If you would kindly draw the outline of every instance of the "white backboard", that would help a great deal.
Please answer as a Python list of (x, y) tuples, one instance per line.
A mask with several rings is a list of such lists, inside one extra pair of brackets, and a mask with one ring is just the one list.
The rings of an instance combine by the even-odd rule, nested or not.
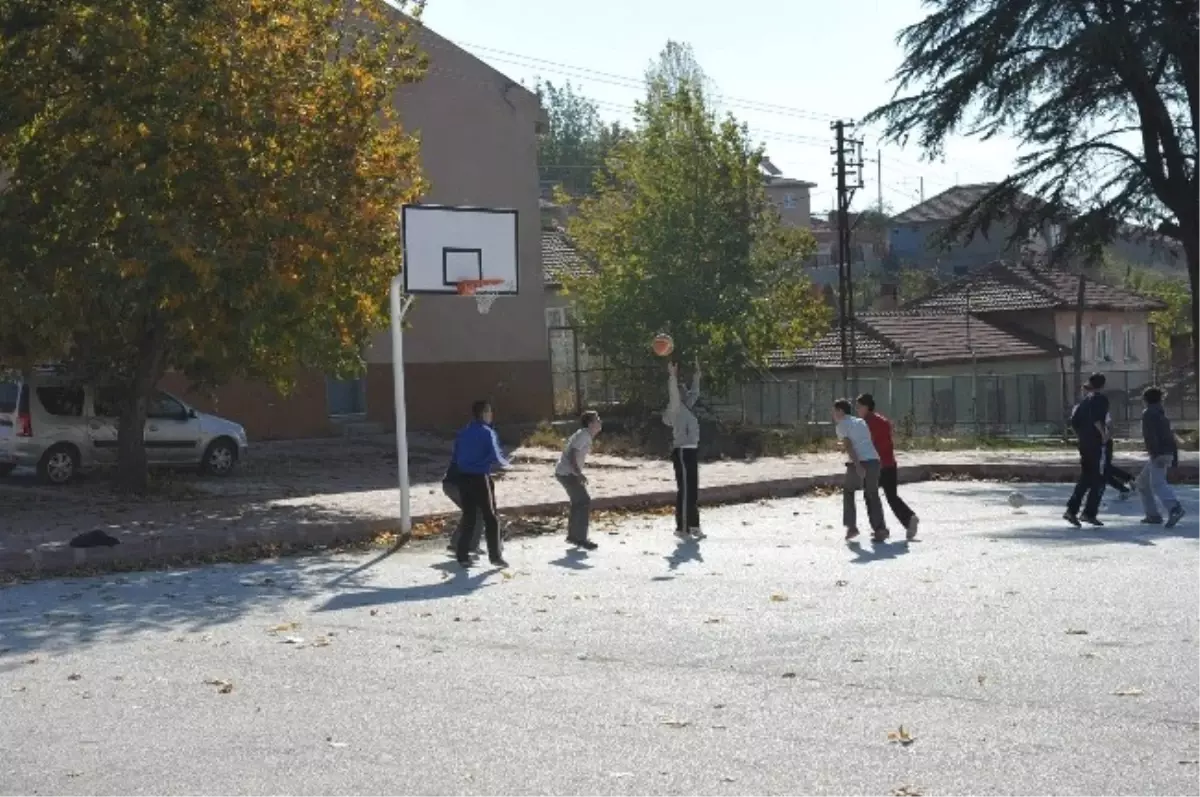
[(406, 294), (453, 294), (457, 292), (456, 282), (463, 279), (502, 279), (504, 284), (487, 289), (503, 295), (516, 295), (519, 290), (518, 247), (517, 230), (518, 214), (516, 210), (432, 205), (404, 205), (401, 211), (402, 238), (404, 251), (403, 274)]

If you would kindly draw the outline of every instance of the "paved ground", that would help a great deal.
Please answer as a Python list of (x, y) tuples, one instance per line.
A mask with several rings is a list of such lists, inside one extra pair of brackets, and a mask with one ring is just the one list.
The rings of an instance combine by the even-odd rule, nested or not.
[[(436, 543), (418, 544), (388, 557), (343, 555), (187, 571), (29, 584), (0, 590), (0, 793), (127, 794), (220, 793), (981, 794), (1197, 794), (1198, 490), (1182, 489), (1190, 517), (1174, 531), (1138, 528), (1133, 504), (1113, 504), (1117, 520), (1102, 530), (1071, 531), (1058, 520), (1063, 487), (1023, 485), (1030, 504), (1019, 513), (1006, 504), (1011, 485), (930, 482), (905, 491), (925, 519), (922, 543), (847, 548), (839, 539), (837, 497), (785, 500), (707, 510), (708, 541), (676, 547), (666, 517), (632, 517), (596, 534), (603, 547), (591, 555), (573, 555), (555, 538), (529, 538), (509, 545), (510, 576), (484, 568), (462, 576)], [(889, 740), (902, 726), (911, 744)]]

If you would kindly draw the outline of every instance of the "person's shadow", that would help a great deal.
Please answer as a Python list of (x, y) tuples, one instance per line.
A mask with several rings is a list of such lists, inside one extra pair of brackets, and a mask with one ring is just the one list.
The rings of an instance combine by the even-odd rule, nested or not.
[(856, 557), (851, 560), (851, 564), (866, 564), (877, 561), (894, 559), (909, 552), (909, 543), (905, 541), (889, 542), (872, 542), (870, 548), (865, 548), (859, 540), (847, 541), (847, 547)]
[(587, 552), (581, 549), (573, 548), (565, 552), (565, 553), (560, 559), (550, 561), (551, 565), (560, 567), (571, 570), (582, 571), (592, 569), (592, 565), (587, 563)]
[(665, 557), (670, 571), (674, 571), (687, 562), (703, 563), (703, 558), (698, 540), (693, 539), (680, 540), (676, 548), (670, 555)]

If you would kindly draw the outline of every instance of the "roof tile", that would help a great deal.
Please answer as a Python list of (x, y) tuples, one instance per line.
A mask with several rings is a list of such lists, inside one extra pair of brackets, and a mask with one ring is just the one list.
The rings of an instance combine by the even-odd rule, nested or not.
[[(911, 308), (979, 313), (1025, 310), (1070, 309), (1076, 305), (1078, 274), (1062, 269), (1036, 264), (1018, 264), (998, 261), (974, 273), (941, 287), (929, 295), (912, 303)], [(1092, 279), (1087, 282), (1084, 305), (1090, 310), (1151, 311), (1166, 307), (1161, 301)]]

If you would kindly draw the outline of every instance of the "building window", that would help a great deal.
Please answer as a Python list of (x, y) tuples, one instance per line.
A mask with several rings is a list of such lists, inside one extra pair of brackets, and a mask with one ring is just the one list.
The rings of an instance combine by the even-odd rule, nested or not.
[(797, 203), (795, 194), (789, 193), (785, 193), (783, 196), (783, 207), (786, 209), (796, 209)]
[(1128, 362), (1138, 361), (1136, 343), (1136, 336), (1135, 327), (1126, 325), (1123, 329), (1123, 342), (1124, 360)]
[(1112, 343), (1111, 328), (1106, 325), (1096, 327), (1095, 346), (1095, 356), (1096, 362), (1113, 362), (1113, 348)]
[(568, 327), (566, 316), (566, 308), (560, 307), (555, 308), (545, 308), (545, 320), (547, 329), (560, 328)]

